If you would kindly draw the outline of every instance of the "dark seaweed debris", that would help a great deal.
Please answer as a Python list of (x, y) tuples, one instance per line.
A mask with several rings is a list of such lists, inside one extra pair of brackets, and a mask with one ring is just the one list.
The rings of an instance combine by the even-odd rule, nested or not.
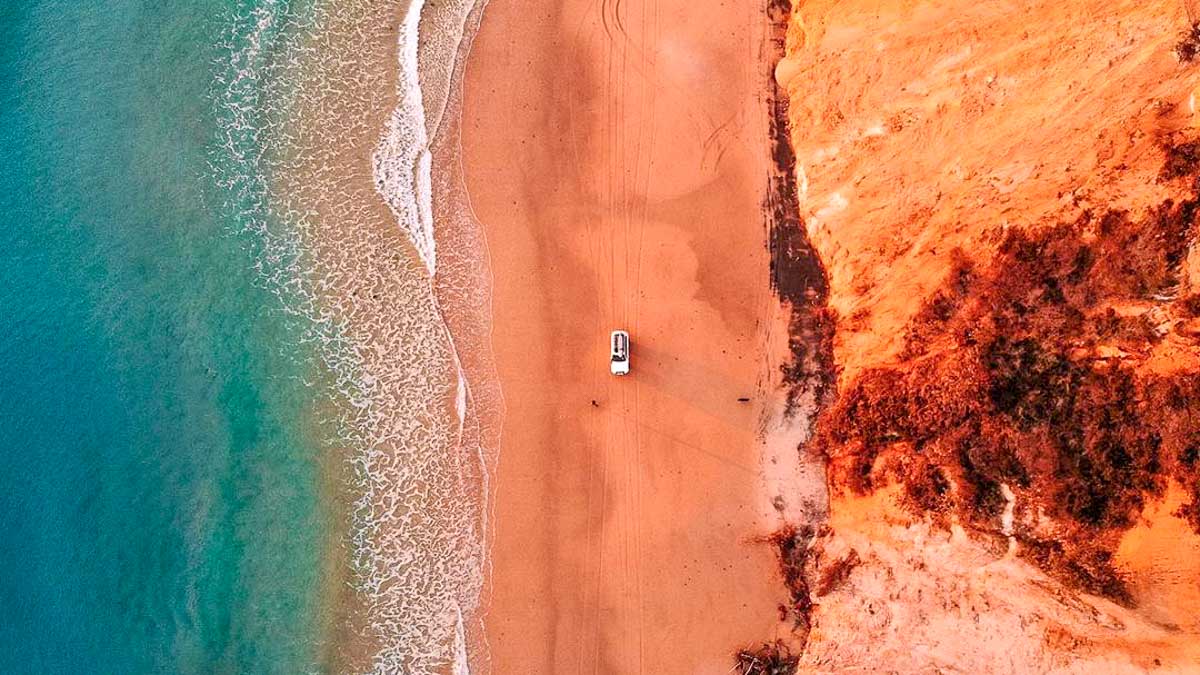
[[(810, 404), (820, 408), (828, 402), (833, 391), (835, 378), (832, 353), (834, 320), (827, 305), (829, 291), (825, 269), (809, 239), (800, 215), (795, 175), (796, 160), (789, 136), (788, 98), (775, 81), (772, 63), (765, 75), (771, 87), (768, 105), (770, 139), (773, 161), (765, 203), (772, 289), (790, 310), (789, 327), (790, 362), (782, 367), (783, 382), (788, 388), (785, 414), (789, 416), (796, 412), (803, 396), (811, 394)], [(807, 527), (786, 526), (767, 539), (776, 551), (779, 567), (789, 594), (790, 605), (780, 605), (781, 619), (793, 615), (793, 632), (803, 649), (811, 629), (812, 602), (805, 567), (815, 532)], [(736, 656), (736, 671), (744, 675), (791, 675), (797, 671), (799, 657), (793, 655), (782, 642), (766, 643), (756, 650), (741, 650)], [(772, 44), (778, 58), (784, 55), (786, 34), (791, 8), (790, 0), (768, 0), (768, 15), (772, 25)]]
[(776, 550), (777, 563), (790, 597), (790, 611), (793, 617), (793, 631), (804, 645), (811, 628), (811, 614), (813, 606), (806, 569), (810, 548), (815, 536), (813, 528), (787, 525), (773, 533), (767, 540)]
[[(769, 105), (769, 125), (773, 165), (765, 207), (768, 215), (768, 240), (772, 289), (792, 309), (789, 324), (789, 348), (793, 358), (782, 368), (784, 384), (788, 385), (787, 414), (793, 413), (801, 394), (813, 393), (813, 402), (819, 406), (826, 402), (833, 390), (834, 376), (832, 349), (834, 318), (827, 306), (829, 292), (826, 271), (808, 237), (805, 225), (800, 216), (795, 174), (796, 160), (789, 137), (788, 96), (778, 86), (771, 71), (768, 76), (772, 89)], [(774, 28), (773, 42), (778, 54), (782, 57), (790, 4), (787, 0), (772, 0), (768, 9)]]

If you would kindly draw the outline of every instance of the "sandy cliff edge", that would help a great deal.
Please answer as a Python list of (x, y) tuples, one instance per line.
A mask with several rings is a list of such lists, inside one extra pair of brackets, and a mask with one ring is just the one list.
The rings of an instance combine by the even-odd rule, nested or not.
[(816, 443), (830, 458), (831, 515), (827, 527), (801, 533), (814, 604), (804, 665), (819, 670), (880, 667), (910, 672), (936, 667), (978, 672), (1187, 670), (1200, 658), (1194, 610), (1198, 558), (1178, 553), (1197, 550), (1197, 449), (1200, 412), (1196, 228), (1200, 149), (1195, 94), (1200, 76), (1185, 6), (1169, 2), (798, 2), (790, 18), (787, 52), (775, 75), (787, 91), (800, 214), (828, 275), (828, 307), (835, 320), (836, 395), (819, 422)]

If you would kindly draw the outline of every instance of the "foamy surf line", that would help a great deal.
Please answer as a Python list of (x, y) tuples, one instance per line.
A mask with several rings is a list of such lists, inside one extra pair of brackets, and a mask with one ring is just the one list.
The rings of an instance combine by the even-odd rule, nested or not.
[[(460, 60), (466, 57), (475, 28), (469, 19), (480, 16), (485, 0), (455, 0), (430, 4), (416, 0), (408, 8), (397, 35), (398, 72), (397, 85), (398, 102), (373, 157), (376, 187), (397, 218), (398, 225), (406, 232), (429, 272), (432, 281), (455, 276), (454, 270), (439, 269), (433, 193), (433, 146), (459, 83), (454, 81), (456, 73), (461, 75)], [(453, 332), (448, 332), (457, 380), (455, 407), (458, 422), (457, 445), (460, 452), (473, 444), (478, 445), (482, 484), (481, 506), (488, 503), (486, 454), (481, 435), (463, 433), (470, 421), (478, 428), (477, 412), (468, 410), (472, 400), (470, 379), (465, 374)], [(471, 673), (471, 652), (485, 649), (484, 645), (468, 646), (466, 615), (477, 615), (484, 561), (481, 556), (478, 568), (463, 571), (479, 583), (470, 606), (453, 605), (452, 670), (457, 674)], [(375, 663), (382, 672), (396, 665), (385, 648)]]
[(437, 256), (432, 205), (432, 166), (431, 145), (450, 106), (455, 70), (460, 56), (465, 56), (474, 32), (469, 25), (470, 15), (481, 13), (487, 0), (453, 0), (427, 5), (424, 0), (413, 0), (398, 31), (398, 90), (399, 100), (373, 158), (376, 186), (416, 248), (433, 278), (437, 272)]
[[(368, 664), (352, 657), (350, 669), (387, 673), (466, 673), (487, 657), (477, 620), (484, 578), (488, 458), (496, 452), (479, 414), (495, 386), (477, 381), (479, 357), (462, 358), (480, 344), (479, 330), (459, 337), (450, 333), (445, 308), (481, 307), (478, 272), (470, 267), (472, 237), (437, 244), (434, 197), (447, 204), (445, 172), (433, 162), (440, 130), (453, 118), (456, 78), (483, 5), (472, 0), (406, 6), (396, 38), (396, 107), (387, 118), (372, 154), (373, 187), (420, 258), (421, 272), (403, 265), (363, 219), (363, 198), (325, 175), (341, 175), (336, 156), (321, 154), (341, 136), (336, 119), (309, 122), (318, 140), (305, 147), (285, 122), (307, 99), (335, 92), (353, 112), (358, 80), (333, 80), (344, 71), (341, 50), (326, 48), (367, 33), (378, 7), (366, 2), (323, 2), (303, 15), (282, 1), (242, 4), (229, 39), (229, 60), (217, 78), (217, 105), (225, 130), (214, 146), (213, 167), (243, 234), (252, 234), (264, 285), (274, 291), (285, 311), (299, 320), (332, 380), (328, 396), (335, 405), (337, 436), (330, 443), (347, 457), (354, 484), (349, 537), (353, 588), (362, 612), (353, 630), (359, 642), (375, 645)], [(466, 213), (451, 213), (449, 231), (461, 232)], [(330, 35), (330, 26), (349, 27), (356, 35)], [(360, 290), (383, 301), (360, 301)], [(443, 399), (452, 402), (452, 415), (438, 405)], [(317, 172), (296, 170), (311, 164)]]
[[(388, 121), (387, 127), (373, 157), (373, 167), (377, 190), (390, 207), (399, 225), (409, 237), (432, 277), (436, 274), (436, 249), (432, 211), (432, 168), (425, 112), (425, 97), (420, 85), (420, 63), (423, 50), (419, 49), (424, 0), (412, 0), (398, 31), (398, 73), (397, 84), (399, 101)], [(449, 56), (452, 60), (457, 52), (457, 45)]]

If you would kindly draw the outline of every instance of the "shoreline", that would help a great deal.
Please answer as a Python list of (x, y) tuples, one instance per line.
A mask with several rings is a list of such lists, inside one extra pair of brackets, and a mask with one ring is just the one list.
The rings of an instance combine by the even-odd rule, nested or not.
[[(483, 437), (467, 384), (474, 357), (449, 310), (461, 297), (469, 301), (478, 293), (470, 281), (469, 266), (453, 262), (471, 246), (448, 246), (443, 260), (436, 260), (432, 244), (433, 183), (441, 178), (444, 166), (432, 167), (432, 155), (445, 115), (462, 33), (446, 28), (473, 3), (427, 6), (417, 0), (400, 6), (324, 5), (290, 26), (268, 10), (258, 14), (233, 59), (250, 63), (238, 71), (236, 92), (266, 90), (265, 104), (232, 105), (231, 131), (246, 139), (269, 131), (257, 126), (257, 115), (283, 116), (290, 132), (266, 157), (236, 155), (232, 169), (235, 182), (254, 190), (261, 175), (271, 211), (290, 228), (287, 237), (272, 239), (260, 211), (247, 211), (247, 227), (267, 236), (265, 257), (284, 261), (271, 283), (290, 284), (287, 309), (307, 320), (305, 340), (317, 344), (331, 397), (313, 406), (335, 430), (328, 443), (332, 479), (343, 477), (341, 573), (326, 580), (327, 623), (334, 624), (322, 659), (333, 668), (440, 672), (447, 667), (461, 671), (470, 651), (464, 616), (474, 614), (483, 581), (486, 451), (478, 446)], [(261, 62), (260, 37), (284, 56)], [(435, 114), (426, 120), (426, 103)]]
[[(461, 153), (470, 203), (485, 228), (493, 282), (493, 349), (507, 408), (490, 500), (489, 573), (481, 613), (488, 645), (484, 668), (496, 672), (727, 672), (737, 650), (790, 634), (778, 610), (787, 600), (770, 546), (761, 543), (781, 522), (762, 484), (768, 469), (762, 447), (780, 401), (778, 375), (779, 301), (771, 289), (764, 204), (771, 169), (767, 125), (768, 22), (765, 5), (697, 9), (678, 2), (663, 6), (593, 6), (574, 0), (531, 16), (509, 0), (491, 0), (466, 65)], [(607, 331), (619, 326), (633, 333), (634, 374), (619, 381), (607, 374)]]
[(459, 448), (478, 447), (481, 510), (479, 527), (484, 549), (481, 562), (484, 590), (473, 607), (458, 608), (466, 661), (452, 663), (453, 673), (479, 672), (471, 666), (489, 661), (483, 619), (493, 525), (491, 510), (491, 480), (495, 473), (504, 418), (504, 400), (496, 370), (492, 346), (492, 290), (491, 257), (481, 224), (474, 212), (466, 186), (461, 146), (464, 75), (467, 62), (489, 0), (475, 0), (466, 16), (455, 57), (447, 75), (445, 98), (431, 132), (432, 204), (435, 242), (439, 253), (438, 270), (431, 281), (442, 319), (446, 326), (459, 375), (456, 399), (462, 422)]

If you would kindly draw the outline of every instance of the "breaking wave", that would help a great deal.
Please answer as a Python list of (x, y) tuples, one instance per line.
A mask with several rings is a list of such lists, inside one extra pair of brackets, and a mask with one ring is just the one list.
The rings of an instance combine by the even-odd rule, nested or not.
[(362, 0), (301, 2), (242, 2), (232, 16), (224, 63), (217, 64), (213, 95), (222, 125), (211, 158), (224, 206), (239, 224), (238, 236), (254, 249), (262, 283), (279, 297), (281, 308), (299, 325), (324, 377), (313, 388), (329, 393), (317, 408), (322, 423), (336, 430), (329, 449), (344, 456), (352, 482), (347, 539), (355, 604), (347, 621), (351, 644), (341, 648), (348, 669), (407, 673), (468, 672), (468, 664), (487, 659), (476, 617), (485, 573), (487, 481), (497, 435), (485, 418), (500, 408), (486, 340), (487, 283), (480, 266), (483, 243), (460, 189), (456, 155), (455, 80), (483, 6), (476, 0), (431, 3), (415, 0), (398, 10)]

